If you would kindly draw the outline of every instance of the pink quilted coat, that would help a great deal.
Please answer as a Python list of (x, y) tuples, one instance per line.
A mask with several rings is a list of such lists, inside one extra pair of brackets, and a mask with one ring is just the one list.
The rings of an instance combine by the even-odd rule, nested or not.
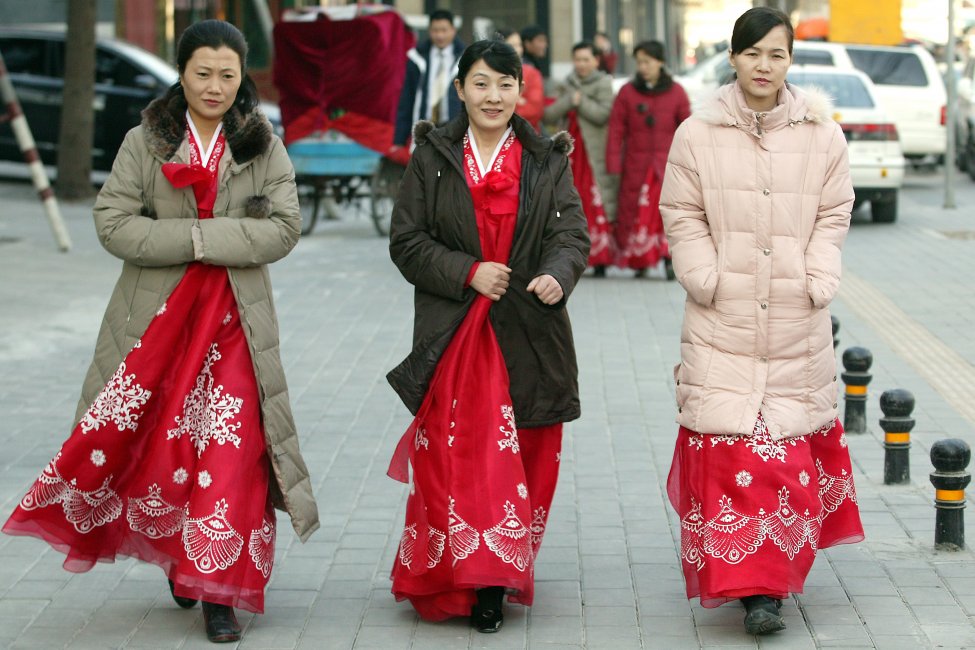
[(748, 109), (737, 83), (721, 87), (711, 101), (678, 128), (668, 160), (660, 203), (677, 278), (687, 293), (681, 340), (681, 362), (675, 370), (678, 423), (694, 431), (715, 434), (750, 434), (760, 410), (774, 438), (807, 434), (837, 417), (836, 370), (828, 306), (838, 290), (841, 272), (841, 247), (847, 233), (854, 194), (850, 178), (846, 142), (840, 128), (831, 118), (829, 100), (819, 93), (786, 85), (780, 92), (777, 107), (762, 114)]

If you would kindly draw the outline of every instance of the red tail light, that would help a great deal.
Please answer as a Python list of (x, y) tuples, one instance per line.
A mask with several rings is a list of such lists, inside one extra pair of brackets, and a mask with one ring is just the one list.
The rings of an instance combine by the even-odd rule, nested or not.
[(945, 126), (947, 123), (947, 106), (942, 106), (940, 113), (940, 125)]
[(846, 137), (847, 141), (897, 141), (899, 138), (896, 126), (892, 123), (885, 123), (883, 124), (842, 124), (841, 127)]

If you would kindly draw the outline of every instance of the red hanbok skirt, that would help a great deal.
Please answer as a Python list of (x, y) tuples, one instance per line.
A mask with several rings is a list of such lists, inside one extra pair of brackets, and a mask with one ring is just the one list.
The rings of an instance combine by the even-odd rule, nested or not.
[(850, 459), (844, 432), (838, 420), (809, 435), (773, 441), (760, 414), (753, 435), (702, 435), (680, 426), (667, 488), (670, 500), (681, 519), (681, 559), (688, 599), (699, 597), (703, 607), (713, 607), (750, 595), (765, 595), (781, 599), (801, 591), (818, 549), (863, 540)]
[(177, 595), (262, 612), (266, 587), (274, 557), (275, 515), (269, 499), (269, 471), (258, 390), (250, 354), (225, 268), (193, 264), (54, 458), (36, 480), (2, 529), (7, 534), (36, 536), (67, 556), (63, 567), (72, 572), (85, 572), (97, 562), (112, 562), (118, 557), (134, 557), (160, 566), (174, 583)]
[(575, 143), (570, 156), (574, 184), (579, 195), (587, 221), (591, 245), (588, 261), (589, 266), (604, 266), (612, 264), (617, 254), (611, 225), (606, 216), (600, 189), (593, 172), (579, 124), (576, 110), (568, 112), (568, 130)]
[[(640, 189), (637, 211), (621, 210), (616, 225), (616, 241), (619, 250), (616, 265), (622, 268), (641, 269), (651, 268), (657, 265), (661, 259), (669, 257), (669, 248), (659, 207), (662, 180), (650, 164), (646, 178)], [(628, 219), (627, 215), (635, 215)]]

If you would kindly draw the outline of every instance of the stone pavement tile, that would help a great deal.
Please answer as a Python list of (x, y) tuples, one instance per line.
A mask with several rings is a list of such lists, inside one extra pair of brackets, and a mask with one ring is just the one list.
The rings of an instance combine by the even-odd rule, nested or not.
[(918, 605), (911, 607), (911, 610), (921, 625), (943, 624), (963, 626), (972, 626), (972, 621), (961, 607), (952, 605)]
[(764, 650), (813, 650), (817, 647), (814, 641), (808, 634), (808, 631), (803, 625), (801, 630), (797, 629), (790, 625), (787, 629), (779, 633), (756, 637), (758, 647)]
[(859, 624), (839, 624), (821, 623), (812, 625), (813, 635), (817, 644), (822, 647), (848, 648), (873, 647), (873, 642), (864, 628)]
[[(887, 570), (894, 583), (901, 589), (908, 587), (944, 587), (944, 583), (935, 569), (927, 567), (919, 568), (904, 568), (894, 565), (888, 565)], [(973, 587), (975, 587), (975, 581), (973, 581)]]
[(351, 619), (359, 620), (368, 603), (366, 598), (347, 598), (335, 597), (333, 598), (318, 598), (312, 605), (309, 614), (309, 620), (316, 620), (332, 618)]
[[(914, 636), (910, 635), (895, 636), (881, 635), (874, 635), (872, 637), (876, 650), (919, 650), (923, 648), (932, 648), (931, 642), (923, 635), (918, 635)], [(939, 648), (946, 648), (949, 646), (936, 646)]]
[(583, 602), (586, 607), (605, 606), (628, 607), (632, 608), (635, 603), (635, 597), (632, 589), (614, 589), (592, 588), (583, 590)]
[(934, 646), (940, 647), (950, 647), (954, 646), (965, 647), (975, 647), (975, 629), (971, 624), (965, 625), (937, 624), (932, 624), (921, 621), (921, 629)]
[[(29, 627), (13, 641), (5, 644), (0, 636), (0, 646), (12, 650), (48, 650), (68, 646), (77, 631), (66, 627)], [(163, 647), (157, 643), (157, 647)], [(175, 644), (169, 647), (176, 647)]]
[(637, 627), (637, 612), (633, 604), (629, 606), (595, 606), (585, 605), (583, 609), (583, 617), (587, 628), (602, 626), (627, 627), (629, 628)]
[(862, 617), (870, 634), (875, 637), (879, 635), (884, 636), (910, 636), (921, 635), (922, 631), (914, 617), (909, 613), (905, 615), (867, 614)]
[(910, 616), (910, 610), (907, 604), (902, 600), (900, 596), (853, 596), (853, 604), (861, 616)]
[(912, 607), (916, 605), (955, 605), (957, 601), (955, 597), (947, 588), (940, 586), (930, 586), (917, 587), (912, 586), (908, 587), (901, 587), (900, 592), (903, 599), (908, 605)]
[(740, 619), (735, 625), (721, 624), (698, 624), (697, 629), (701, 647), (757, 648), (757, 643), (754, 637), (746, 633)]
[(852, 604), (840, 605), (810, 605), (803, 603), (802, 610), (804, 618), (812, 625), (823, 624), (833, 624), (858, 625), (862, 622), (860, 616)]
[(289, 650), (295, 647), (299, 640), (301, 629), (291, 626), (276, 626), (258, 627), (250, 626), (238, 646), (242, 650), (246, 649), (263, 650)]
[(840, 573), (844, 576), (842, 581), (845, 590), (850, 596), (857, 597), (898, 597), (898, 589), (885, 577), (877, 577), (847, 576), (841, 572)]
[(588, 650), (624, 650), (643, 648), (639, 626), (631, 627), (594, 626), (594, 627), (586, 626), (584, 630), (585, 638), (584, 647)]
[(583, 644), (583, 618), (579, 616), (539, 616), (533, 611), (529, 619), (528, 632), (529, 645), (533, 646), (540, 643), (549, 644), (574, 645), (579, 646)]
[(578, 597), (557, 598), (553, 597), (539, 598), (536, 591), (536, 597), (533, 605), (531, 609), (532, 615), (532, 621), (537, 616), (557, 618), (566, 617), (581, 617), (582, 613), (582, 605)]
[(645, 639), (651, 640), (660, 637), (678, 637), (683, 636), (696, 639), (696, 629), (693, 617), (689, 615), (683, 616), (662, 616), (652, 611), (648, 612), (641, 610), (639, 621)]

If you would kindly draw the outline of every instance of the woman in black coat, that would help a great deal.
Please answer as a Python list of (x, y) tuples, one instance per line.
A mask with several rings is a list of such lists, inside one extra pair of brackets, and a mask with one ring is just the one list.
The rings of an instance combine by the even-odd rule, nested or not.
[(466, 111), (440, 129), (421, 121), (414, 130), (415, 149), (392, 215), (390, 257), (415, 289), (414, 341), (411, 353), (387, 378), (416, 418), (402, 439), (390, 467), (390, 476), (407, 481), (406, 459), (413, 465), (413, 482), (399, 554), (393, 569), (393, 593), (400, 599), (409, 599), (422, 617), (431, 621), (469, 614), (476, 630), (492, 633), (502, 626), (501, 600), (506, 588), (514, 602), (532, 604), (534, 564), (557, 479), (562, 423), (580, 417), (576, 359), (565, 302), (587, 265), (589, 243), (585, 218), (573, 183), (567, 156), (572, 142), (565, 133), (550, 139), (539, 136), (525, 120), (513, 114), (522, 86), (521, 62), (512, 48), (499, 41), (481, 41), (469, 47), (461, 58), (455, 84)]

